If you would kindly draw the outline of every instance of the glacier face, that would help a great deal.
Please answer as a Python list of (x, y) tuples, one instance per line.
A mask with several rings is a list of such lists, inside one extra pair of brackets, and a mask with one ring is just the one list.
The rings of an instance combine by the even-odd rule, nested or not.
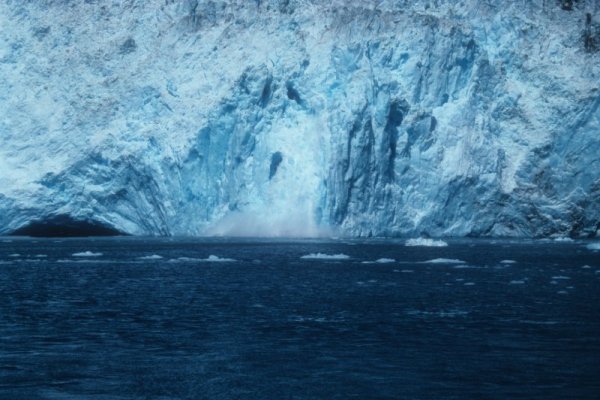
[(365, 236), (429, 235), (434, 236), (599, 236), (600, 231), (600, 1), (579, 0), (568, 11), (564, 1), (495, 1), (189, 0), (0, 0), (0, 233), (9, 233), (34, 221), (62, 216), (97, 223), (131, 234), (297, 236), (340, 235)]

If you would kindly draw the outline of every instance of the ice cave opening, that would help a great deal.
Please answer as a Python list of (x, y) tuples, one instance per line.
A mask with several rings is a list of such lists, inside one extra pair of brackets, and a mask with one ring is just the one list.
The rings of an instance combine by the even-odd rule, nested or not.
[(17, 236), (48, 237), (79, 237), (102, 236), (118, 236), (125, 235), (125, 233), (107, 225), (93, 220), (79, 220), (67, 215), (57, 215), (38, 220), (33, 221), (13, 231), (10, 235)]

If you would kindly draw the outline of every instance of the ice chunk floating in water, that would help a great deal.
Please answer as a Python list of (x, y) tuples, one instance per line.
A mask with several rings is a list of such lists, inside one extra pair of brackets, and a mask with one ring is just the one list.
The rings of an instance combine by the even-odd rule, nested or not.
[(305, 255), (300, 258), (303, 259), (312, 259), (333, 260), (345, 260), (350, 258), (348, 255), (344, 254), (335, 254), (329, 255), (331, 254), (315, 253)]
[(436, 240), (428, 238), (413, 238), (415, 239), (410, 239), (405, 242), (405, 246), (412, 246), (435, 247), (445, 247), (449, 245), (445, 242), (441, 240)]
[(395, 261), (395, 259), (387, 258), (380, 258), (374, 261), (364, 261), (361, 263), (366, 264), (375, 264), (373, 263), (381, 264), (394, 263)]
[(435, 258), (437, 259), (434, 259), (422, 262), (422, 263), (429, 264), (465, 264), (465, 261), (458, 259), (439, 258)]
[(159, 260), (163, 259), (163, 257), (159, 255), (154, 254), (154, 255), (145, 256), (141, 257), (138, 257), (138, 259), (143, 260)]
[(74, 257), (99, 257), (103, 255), (103, 253), (98, 252), (84, 251), (86, 252), (82, 252), (74, 253), (71, 255)]
[(210, 255), (208, 258), (204, 259), (203, 259), (200, 261), (207, 262), (234, 262), (237, 260), (230, 258), (222, 258), (214, 255)]
[(594, 242), (596, 243), (591, 243), (586, 246), (589, 249), (595, 251), (600, 251), (600, 242)]

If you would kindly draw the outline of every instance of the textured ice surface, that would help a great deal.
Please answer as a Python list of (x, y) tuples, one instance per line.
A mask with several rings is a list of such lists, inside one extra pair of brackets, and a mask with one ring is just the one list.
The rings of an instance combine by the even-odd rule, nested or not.
[[(62, 214), (132, 234), (284, 236), (350, 235), (463, 236), (595, 236), (600, 226), (600, 52), (591, 51), (600, 15), (599, 1), (574, 2), (573, 11), (565, 11), (558, 2), (494, 1), (233, 0), (23, 1), (0, 0), (0, 234)], [(585, 31), (593, 40), (584, 42)]]
[(414, 239), (410, 239), (405, 242), (405, 246), (413, 246), (436, 247), (445, 247), (449, 245), (445, 242), (441, 240), (437, 240), (426, 238), (416, 238)]

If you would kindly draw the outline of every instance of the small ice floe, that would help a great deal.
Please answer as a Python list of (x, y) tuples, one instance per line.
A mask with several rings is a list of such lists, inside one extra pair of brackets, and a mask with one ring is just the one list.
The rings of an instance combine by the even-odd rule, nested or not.
[(591, 266), (587, 265), (585, 265), (580, 268), (584, 269), (591, 269)]
[(138, 257), (139, 260), (158, 260), (163, 259), (163, 257), (159, 255), (153, 254), (148, 256)]
[(213, 255), (209, 255), (209, 257), (205, 258), (180, 257), (176, 259), (172, 259), (168, 261), (171, 263), (182, 262), (233, 262), (237, 261), (235, 259), (227, 258), (223, 258)]
[(441, 258), (438, 258), (434, 259), (422, 262), (422, 263), (429, 264), (465, 264), (466, 262), (462, 260), (456, 259)]
[[(414, 270), (406, 269), (401, 270), (402, 273), (414, 273)], [(395, 269), (394, 271), (396, 271)]]
[(553, 276), (552, 279), (555, 280), (570, 280), (571, 278), (567, 276)]
[(346, 260), (351, 258), (347, 255), (341, 253), (339, 254), (333, 254), (333, 255), (321, 253), (310, 253), (299, 258), (304, 259), (313, 259), (334, 260)]
[(99, 252), (83, 251), (85, 252), (81, 252), (73, 253), (72, 256), (75, 257), (99, 257), (103, 255), (104, 254)]
[(394, 263), (395, 261), (395, 259), (387, 258), (380, 258), (374, 261), (364, 261), (361, 263), (366, 264), (372, 264), (376, 263), (379, 264)]
[(557, 293), (562, 295), (567, 294), (568, 294), (568, 292), (563, 290), (559, 291)]
[(518, 263), (514, 260), (511, 260), (508, 259), (500, 261), (500, 264), (503, 264), (507, 265), (511, 264), (515, 264)]
[(473, 282), (468, 282), (464, 283), (464, 286), (473, 286), (476, 284)]
[(12, 253), (14, 254), (10, 254), (9, 257), (13, 258), (20, 257), (21, 255), (17, 253)]
[(587, 248), (587, 249), (595, 251), (600, 251), (600, 242), (594, 242), (596, 243), (591, 243), (586, 246)]
[(553, 241), (558, 242), (563, 242), (567, 243), (569, 242), (573, 242), (575, 241), (571, 238), (567, 237), (557, 237), (553, 239), (555, 240)]
[(509, 284), (514, 285), (521, 285), (525, 284), (525, 280), (511, 280), (509, 283)]
[(449, 245), (445, 242), (441, 240), (436, 240), (428, 238), (412, 238), (414, 239), (409, 239), (405, 242), (405, 246), (411, 247), (415, 246), (432, 247), (445, 247)]
[(185, 262), (198, 262), (203, 260), (198, 258), (184, 257), (179, 257), (176, 259), (170, 259), (169, 261), (170, 263)]
[(202, 259), (203, 262), (233, 262), (237, 261), (235, 259), (227, 258), (223, 258), (213, 255), (209, 255), (209, 257), (205, 259)]
[(1, 242), (6, 243), (11, 243), (14, 241), (10, 240), (4, 240)]
[(452, 267), (454, 269), (474, 269), (481, 268), (481, 267), (465, 264), (458, 264)]
[(47, 255), (43, 254), (39, 254), (35, 255), (35, 258), (47, 258)]

